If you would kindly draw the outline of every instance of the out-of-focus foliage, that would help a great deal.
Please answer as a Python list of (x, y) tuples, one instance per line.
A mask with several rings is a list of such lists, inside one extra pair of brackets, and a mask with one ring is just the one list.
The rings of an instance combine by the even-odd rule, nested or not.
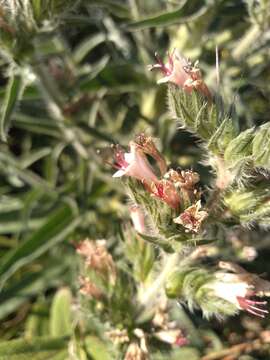
[[(163, 56), (168, 49), (176, 48), (195, 61), (199, 59), (205, 82), (225, 99), (225, 104), (234, 104), (225, 111), (230, 116), (224, 125), (231, 126), (230, 119), (237, 117), (243, 135), (247, 139), (245, 168), (253, 153), (256, 167), (264, 166), (260, 187), (255, 189), (243, 180), (243, 188), (227, 193), (224, 201), (238, 220), (228, 228), (212, 230), (215, 243), (210, 250), (209, 261), (222, 259), (240, 262), (255, 273), (269, 273), (269, 184), (269, 147), (270, 83), (270, 0), (233, 1), (229, 0), (90, 0), (86, 1), (32, 0), (1, 0), (0, 5), (0, 64), (1, 68), (0, 91), (0, 174), (0, 322), (0, 359), (22, 359), (26, 356), (35, 359), (123, 359), (123, 346), (114, 347), (105, 334), (108, 329), (106, 316), (103, 323), (78, 300), (79, 264), (74, 248), (76, 242), (85, 238), (107, 240), (107, 245), (122, 275), (118, 299), (110, 306), (115, 313), (114, 323), (117, 329), (139, 327), (151, 334), (149, 313), (136, 308), (129, 297), (137, 281), (147, 281), (156, 249), (127, 243), (127, 225), (129, 218), (125, 189), (119, 182), (111, 178), (112, 170), (107, 164), (111, 156), (111, 144), (126, 144), (142, 131), (160, 139), (160, 148), (174, 167), (192, 168), (200, 173), (202, 189), (212, 185), (213, 174), (204, 163), (207, 153), (197, 138), (179, 128), (167, 108), (166, 86), (157, 86), (155, 76), (147, 71), (147, 64), (153, 63), (155, 50)], [(190, 344), (182, 348), (169, 348), (151, 337), (152, 359), (269, 359), (269, 317), (262, 321), (245, 314), (222, 323), (204, 320), (199, 312), (192, 313), (173, 302), (170, 316), (186, 333)], [(218, 144), (230, 166), (238, 159), (234, 146), (236, 142)], [(219, 82), (216, 70), (216, 45), (219, 53)], [(258, 197), (267, 204), (262, 208), (253, 205)], [(206, 129), (203, 136), (209, 141), (213, 129)], [(128, 320), (123, 325), (123, 313)]]

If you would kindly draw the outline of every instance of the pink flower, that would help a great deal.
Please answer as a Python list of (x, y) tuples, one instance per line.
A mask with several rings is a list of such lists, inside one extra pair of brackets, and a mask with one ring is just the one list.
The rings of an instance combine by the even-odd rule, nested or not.
[(163, 201), (167, 203), (170, 207), (175, 209), (179, 207), (180, 203), (180, 198), (178, 193), (174, 185), (171, 181), (163, 179), (164, 180), (161, 180), (157, 183), (153, 183), (151, 187), (146, 189), (153, 194), (155, 196), (159, 198)]
[(134, 205), (130, 207), (130, 216), (135, 230), (138, 232), (143, 234), (145, 231), (145, 217), (143, 212), (139, 205)]
[(200, 210), (201, 208), (201, 204), (200, 200), (195, 203), (197, 204), (192, 205), (189, 207), (182, 213), (176, 218), (175, 217), (174, 222), (183, 226), (186, 228), (186, 232), (191, 232), (198, 233), (204, 220), (207, 218), (208, 214), (205, 210)]
[(142, 149), (134, 142), (130, 142), (130, 152), (124, 153), (122, 149), (116, 146), (115, 153), (115, 166), (119, 170), (112, 176), (115, 177), (130, 176), (135, 178), (145, 183), (152, 184), (158, 182), (158, 179), (154, 172), (145, 155)]
[(165, 64), (157, 54), (155, 54), (158, 63), (149, 66), (149, 70), (158, 69), (164, 74), (164, 77), (158, 80), (158, 84), (170, 82), (184, 89), (186, 92), (191, 93), (195, 89), (197, 90), (205, 96), (211, 99), (211, 94), (208, 88), (204, 82), (202, 78), (201, 72), (196, 63), (194, 65), (184, 57), (183, 57), (175, 50), (171, 53), (172, 54), (168, 53), (168, 62)]

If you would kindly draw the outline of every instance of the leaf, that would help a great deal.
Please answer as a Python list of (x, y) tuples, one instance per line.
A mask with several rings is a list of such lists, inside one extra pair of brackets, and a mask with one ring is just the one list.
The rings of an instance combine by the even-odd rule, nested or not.
[(23, 80), (21, 75), (12, 75), (9, 79), (6, 90), (5, 95), (4, 102), (1, 109), (0, 125), (1, 139), (1, 140), (6, 142), (7, 140), (7, 131), (10, 125), (11, 116), (16, 106), (17, 102), (22, 94), (23, 86)]
[(199, 17), (206, 13), (208, 6), (206, 6), (204, 1), (196, 0), (191, 3), (191, 2), (187, 0), (182, 2), (182, 6), (172, 11), (166, 12), (156, 15), (134, 22), (127, 24), (128, 30), (140, 30), (148, 28), (157, 27), (163, 27), (172, 25), (177, 24), (186, 23), (186, 22), (194, 20)]
[(252, 142), (252, 153), (254, 160), (254, 164), (257, 166), (261, 166), (270, 169), (270, 121), (269, 123), (262, 125), (256, 132), (256, 133)]
[(130, 18), (130, 10), (127, 6), (123, 5), (120, 1), (112, 0), (90, 0), (88, 3), (88, 4), (93, 5), (98, 5), (99, 7), (103, 7), (105, 8), (114, 15), (120, 18)]
[(3, 289), (0, 293), (0, 320), (4, 318), (16, 310), (19, 306), (40, 293), (44, 293), (46, 289), (52, 286), (57, 286), (61, 280), (64, 273), (67, 269), (69, 265), (67, 259), (61, 263), (56, 264), (52, 262), (50, 263), (50, 267), (34, 273), (27, 273), (20, 278), (19, 280), (12, 283), (7, 288)]
[(144, 234), (140, 234), (141, 237), (146, 241), (155, 245), (156, 245), (160, 246), (163, 250), (169, 253), (173, 253), (174, 251), (174, 250), (170, 243), (164, 239), (160, 237), (156, 236), (152, 236)]
[(72, 296), (70, 291), (67, 287), (59, 290), (55, 295), (51, 306), (50, 325), (50, 332), (52, 336), (61, 336), (70, 335), (72, 332), (72, 317), (71, 308)]
[(103, 42), (106, 41), (106, 37), (105, 34), (101, 33), (97, 33), (97, 34), (86, 39), (81, 42), (75, 49), (73, 55), (74, 60), (77, 64), (81, 62), (86, 56), (87, 54), (91, 52), (91, 50)]
[(0, 265), (0, 278), (2, 283), (16, 271), (23, 266), (29, 263), (55, 245), (64, 240), (74, 229), (78, 225), (80, 218), (75, 218), (76, 210), (70, 205), (64, 204), (52, 213), (44, 225), (43, 225), (26, 240), (15, 249), (8, 252), (2, 257)]
[(93, 359), (94, 360), (110, 360), (113, 358), (112, 357), (107, 348), (104, 342), (103, 342), (96, 337), (92, 336), (88, 336), (85, 340), (85, 344), (87, 352), (90, 354)]
[(62, 138), (62, 136), (60, 132), (58, 127), (53, 120), (41, 117), (42, 116), (35, 117), (18, 113), (15, 112), (12, 117), (14, 125), (17, 128), (22, 129), (26, 131), (38, 134), (46, 135), (58, 138)]
[(218, 117), (217, 111), (216, 107), (214, 103), (210, 104), (199, 92), (194, 90), (190, 93), (188, 93), (181, 88), (172, 84), (169, 84), (168, 89), (168, 104), (173, 118), (177, 119), (180, 123), (183, 126), (189, 131), (195, 134), (199, 137), (206, 141), (211, 137), (216, 129)]
[(230, 166), (231, 166), (235, 165), (238, 161), (242, 160), (246, 157), (250, 156), (252, 153), (252, 142), (254, 135), (254, 128), (250, 128), (252, 129), (246, 129), (248, 130), (242, 132), (228, 144), (224, 154), (224, 159), (226, 163)]
[(226, 117), (219, 126), (215, 132), (210, 139), (207, 146), (211, 150), (215, 153), (220, 154), (218, 153), (223, 153), (230, 141), (232, 141), (235, 137), (237, 135), (233, 120), (230, 118)]
[(57, 338), (49, 337), (38, 337), (31, 339), (22, 339), (0, 342), (0, 360), (11, 360), (27, 359), (31, 358), (36, 360), (41, 359), (48, 359), (52, 355), (54, 355), (58, 352), (67, 348), (69, 337), (61, 337)]

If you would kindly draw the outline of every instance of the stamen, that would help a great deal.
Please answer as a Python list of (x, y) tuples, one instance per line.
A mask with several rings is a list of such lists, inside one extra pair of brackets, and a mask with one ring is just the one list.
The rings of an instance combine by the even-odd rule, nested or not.
[(262, 314), (256, 312), (248, 308), (244, 310), (246, 310), (246, 311), (256, 316), (258, 316), (262, 318), (264, 318), (266, 317)]
[(261, 308), (250, 305), (249, 308), (250, 308), (257, 311), (264, 313), (269, 313), (268, 310), (262, 309)]
[(264, 318), (266, 316), (263, 314), (268, 314), (269, 312), (268, 310), (260, 308), (260, 307), (254, 305), (259, 305), (263, 306), (267, 304), (267, 302), (265, 301), (258, 301), (252, 300), (242, 297), (237, 297), (237, 301), (238, 301), (240, 307), (244, 310), (254, 315)]
[(255, 304), (260, 305), (266, 305), (267, 303), (267, 301), (256, 301), (248, 299), (245, 299), (246, 303), (253, 305), (257, 305)]

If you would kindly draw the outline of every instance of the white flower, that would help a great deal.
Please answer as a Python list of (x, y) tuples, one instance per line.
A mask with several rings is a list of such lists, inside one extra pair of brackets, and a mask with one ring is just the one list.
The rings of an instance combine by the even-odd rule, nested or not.
[(214, 295), (229, 302), (234, 305), (237, 309), (246, 311), (254, 315), (264, 318), (269, 311), (261, 307), (268, 303), (265, 301), (256, 301), (249, 298), (253, 295), (256, 295), (256, 292), (253, 285), (252, 285), (247, 281), (244, 280), (243, 276), (237, 274), (225, 273), (221, 272), (216, 274), (217, 280), (206, 286), (214, 291)]

